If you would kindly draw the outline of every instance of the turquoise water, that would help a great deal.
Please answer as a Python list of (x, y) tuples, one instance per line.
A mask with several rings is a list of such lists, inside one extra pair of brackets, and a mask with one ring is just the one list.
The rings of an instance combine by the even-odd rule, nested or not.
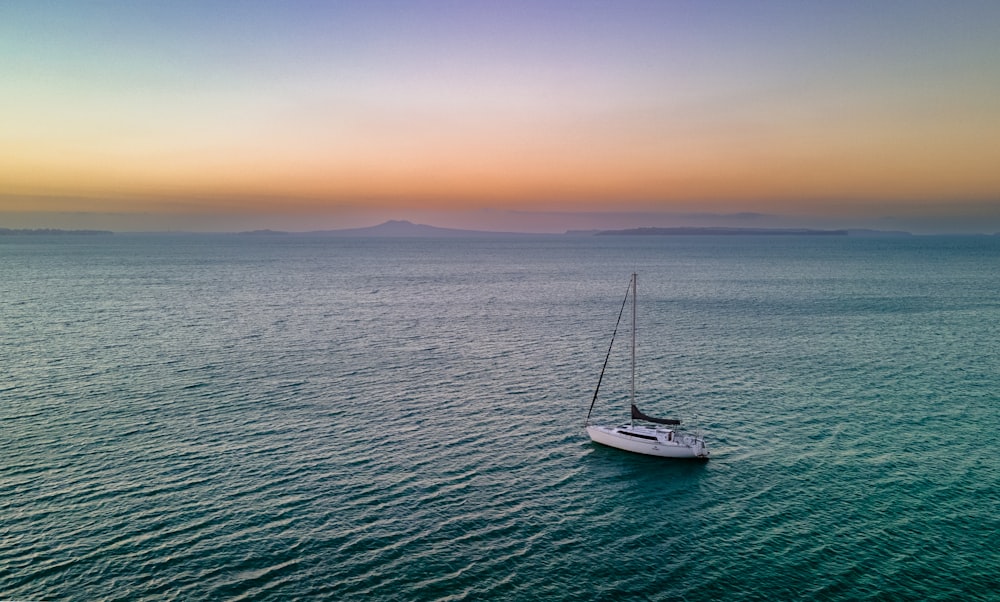
[[(0, 599), (75, 600), (235, 599), (508, 600), (996, 600), (1000, 585), (1000, 274), (999, 238), (697, 237), (538, 237), (456, 240), (117, 235), (109, 237), (7, 237), (0, 241), (0, 451)], [(705, 464), (642, 457), (593, 445), (582, 424), (631, 271), (639, 272), (638, 399), (644, 411), (680, 418), (704, 434), (713, 457)], [(594, 416), (619, 421), (626, 413), (628, 352), (624, 345), (613, 354)]]

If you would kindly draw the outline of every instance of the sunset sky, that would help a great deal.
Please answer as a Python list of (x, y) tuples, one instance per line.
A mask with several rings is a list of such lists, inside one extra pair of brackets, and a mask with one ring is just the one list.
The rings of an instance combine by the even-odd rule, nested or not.
[(1000, 1), (958, 2), (550, 1), (140, 1), (11, 1), (0, 5), (0, 227), (93, 227), (122, 230), (322, 229), (367, 226), (390, 218), (478, 229), (556, 231), (579, 227), (719, 224), (747, 213), (767, 214), (769, 224), (837, 227), (889, 227), (923, 231), (1000, 232)]

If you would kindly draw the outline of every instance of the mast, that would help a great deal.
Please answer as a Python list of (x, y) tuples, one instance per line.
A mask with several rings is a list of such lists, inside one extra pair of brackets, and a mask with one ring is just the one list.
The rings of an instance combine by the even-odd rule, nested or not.
[(637, 304), (636, 295), (637, 275), (633, 272), (632, 279), (632, 330), (631, 353), (631, 379), (630, 402), (633, 407), (635, 404), (635, 370), (636, 336), (636, 312)]

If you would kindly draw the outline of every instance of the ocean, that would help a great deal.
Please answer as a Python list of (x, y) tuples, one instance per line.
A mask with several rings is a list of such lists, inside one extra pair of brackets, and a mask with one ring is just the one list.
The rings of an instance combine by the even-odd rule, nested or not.
[[(35, 600), (999, 600), (1000, 579), (1000, 237), (632, 236), (537, 236), (454, 239), (118, 234), (111, 236), (7, 236), (0, 245), (0, 599)], [(705, 437), (713, 456), (705, 463), (637, 456), (591, 443), (582, 428), (631, 272), (638, 272), (637, 402), (646, 413), (678, 418)], [(627, 420), (629, 325), (622, 325), (594, 411), (597, 420)]]

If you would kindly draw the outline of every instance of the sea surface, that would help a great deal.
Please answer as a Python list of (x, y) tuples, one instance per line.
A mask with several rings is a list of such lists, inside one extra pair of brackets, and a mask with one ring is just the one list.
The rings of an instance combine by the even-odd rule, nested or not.
[[(343, 239), (315, 236), (119, 235), (7, 237), (0, 241), (0, 599), (37, 600), (999, 600), (1000, 576), (1000, 237), (542, 236), (453, 239)], [(649, 458), (595, 445), (585, 436), (584, 422), (631, 272), (638, 272), (637, 403), (647, 413), (680, 419), (707, 439), (712, 455), (707, 463)], [(624, 319), (594, 411), (597, 420), (624, 421), (627, 411), (629, 326)]]

